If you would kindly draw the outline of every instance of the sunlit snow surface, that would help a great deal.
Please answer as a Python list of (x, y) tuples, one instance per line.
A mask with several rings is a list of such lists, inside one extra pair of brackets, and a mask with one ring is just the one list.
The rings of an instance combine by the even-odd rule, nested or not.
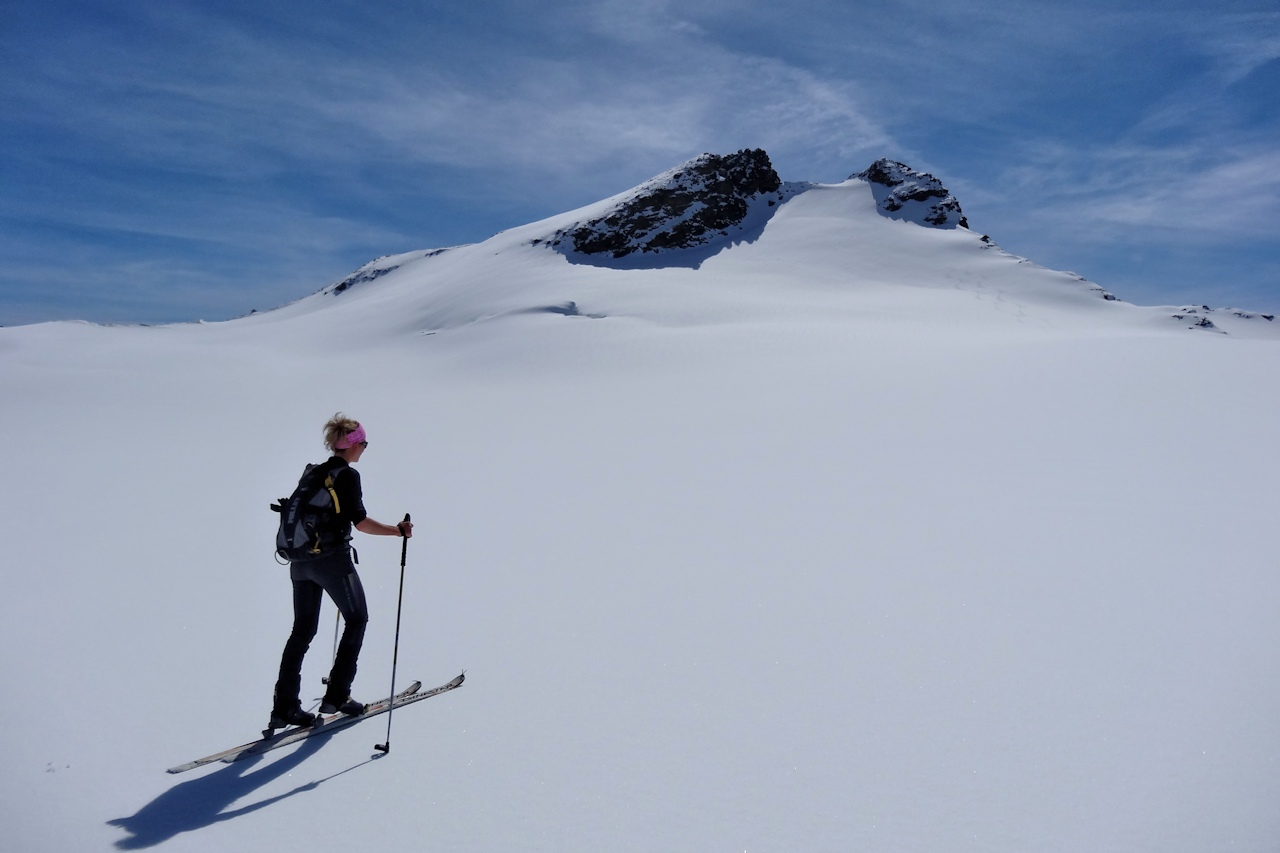
[[(0, 390), (9, 452), (4, 471), (5, 588), (0, 613), (8, 710), (0, 739), (0, 824), (7, 850), (409, 850), (1140, 851), (1274, 850), (1280, 842), (1280, 562), (1277, 558), (1280, 337), (1274, 321), (1242, 312), (1140, 307), (1105, 299), (1099, 286), (1010, 256), (965, 229), (933, 230), (879, 216), (864, 181), (800, 191), (755, 232), (732, 236), (695, 266), (615, 269), (571, 262), (541, 241), (593, 212), (590, 208), (503, 233), (482, 244), (378, 260), (346, 287), (226, 324), (108, 328), (71, 323), (0, 329)], [(395, 714), (390, 756), (370, 762), (386, 717), (263, 759), (168, 776), (164, 768), (251, 739), (264, 724), (291, 609), (287, 570), (272, 562), (273, 500), (290, 491), (305, 463), (323, 459), (319, 426), (337, 409), (361, 419), (372, 442), (360, 466), (370, 514), (386, 522), (412, 512), (398, 676), (435, 685), (467, 669), (465, 687)], [(398, 540), (357, 538), (372, 614), (355, 695), (375, 699), (389, 687), (399, 565)], [(331, 653), (332, 610), (327, 608), (303, 678), (316, 697)]]

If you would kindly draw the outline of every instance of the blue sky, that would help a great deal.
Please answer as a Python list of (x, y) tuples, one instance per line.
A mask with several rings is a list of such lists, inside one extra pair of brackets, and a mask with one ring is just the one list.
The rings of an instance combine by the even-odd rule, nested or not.
[(840, 181), (884, 155), (936, 174), (958, 197), (971, 224), (1006, 249), (1049, 267), (1073, 270), (1138, 304), (1200, 303), (1280, 311), (1280, 9), (1267, 2), (967, 0), (787, 0), (661, 0), (408, 2), (399, 0), (89, 2), (6, 0), (0, 17), (0, 325), (74, 318), (110, 323), (228, 318), (307, 295), (379, 255), (469, 242), (612, 195), (702, 152), (764, 147), (784, 180)]

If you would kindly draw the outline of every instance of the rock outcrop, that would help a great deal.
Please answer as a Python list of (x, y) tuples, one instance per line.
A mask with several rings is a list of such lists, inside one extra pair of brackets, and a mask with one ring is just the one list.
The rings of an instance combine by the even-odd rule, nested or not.
[(879, 211), (886, 216), (938, 228), (968, 227), (968, 223), (961, 210), (958, 200), (931, 174), (918, 172), (899, 162), (881, 158), (865, 171), (851, 175), (850, 179), (863, 179), (872, 185)]
[(731, 238), (733, 230), (742, 228), (755, 205), (771, 207), (779, 202), (782, 184), (765, 151), (745, 149), (729, 155), (704, 154), (642, 184), (605, 216), (572, 226), (557, 233), (551, 242), (557, 247), (588, 256), (600, 255), (619, 259), (635, 253), (658, 253), (704, 246), (720, 238)]

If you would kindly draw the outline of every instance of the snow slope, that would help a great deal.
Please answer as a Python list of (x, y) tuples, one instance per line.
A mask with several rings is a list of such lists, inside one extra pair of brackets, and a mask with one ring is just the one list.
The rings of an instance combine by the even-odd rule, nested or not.
[[(1272, 320), (1108, 301), (1097, 285), (1011, 257), (966, 228), (931, 229), (879, 215), (870, 185), (857, 180), (796, 191), (757, 227), (728, 236), (695, 264), (623, 268), (570, 261), (546, 240), (617, 205), (619, 197), (465, 247), (382, 259), (314, 296), (230, 323), (108, 328), (70, 323), (0, 329), (0, 388), (12, 446), (0, 508), (7, 543), (0, 626), (10, 707), (0, 739), (0, 829), (6, 850), (365, 850), (381, 844), (432, 850), (1266, 851), (1279, 845), (1280, 580), (1271, 528), (1280, 512), (1276, 333)], [(370, 513), (387, 522), (413, 512), (399, 673), (434, 685), (467, 668), (465, 687), (395, 715), (391, 756), (371, 761), (386, 718), (253, 761), (168, 777), (165, 767), (249, 739), (264, 723), (290, 608), (286, 571), (271, 561), (274, 516), (267, 509), (322, 452), (319, 427), (338, 408), (366, 423), (372, 444), (361, 463)], [(371, 700), (389, 686), (400, 543), (358, 539), (372, 617), (356, 691)], [(327, 609), (303, 678), (318, 697), (331, 643)]]

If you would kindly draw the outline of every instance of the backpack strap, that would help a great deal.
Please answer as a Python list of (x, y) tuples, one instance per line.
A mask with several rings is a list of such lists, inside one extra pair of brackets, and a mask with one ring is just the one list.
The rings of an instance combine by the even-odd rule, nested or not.
[(335, 515), (340, 515), (341, 511), (339, 499), (335, 487), (335, 474), (331, 473), (326, 478), (324, 484), (325, 488), (329, 491), (333, 502)]

